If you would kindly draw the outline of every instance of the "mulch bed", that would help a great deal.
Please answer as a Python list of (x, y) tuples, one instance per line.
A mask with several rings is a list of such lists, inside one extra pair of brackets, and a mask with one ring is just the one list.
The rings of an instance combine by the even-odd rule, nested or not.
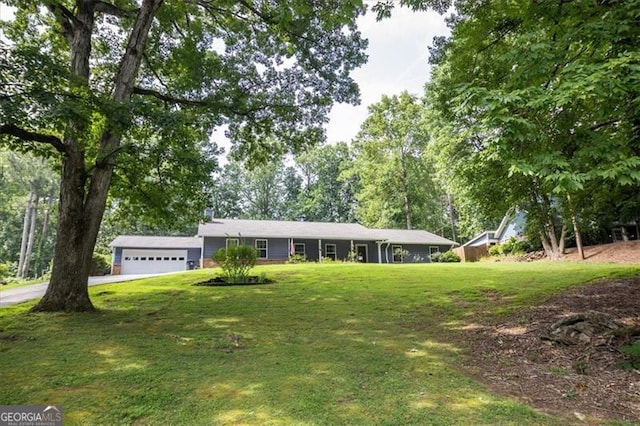
[(271, 279), (257, 276), (249, 276), (246, 282), (237, 283), (233, 283), (227, 282), (225, 278), (221, 277), (215, 277), (211, 279), (197, 283), (192, 285), (199, 286), (233, 286), (254, 285), (258, 285), (271, 284), (275, 282)]
[[(629, 365), (629, 356), (620, 351), (621, 346), (630, 344), (640, 339), (637, 334), (640, 329), (640, 277), (605, 281), (570, 290), (558, 295), (541, 305), (520, 311), (508, 318), (480, 319), (479, 323), (466, 325), (461, 332), (469, 350), (462, 362), (461, 369), (483, 383), (494, 392), (514, 398), (540, 411), (565, 418), (571, 423), (596, 424), (609, 420), (640, 422), (640, 370), (637, 364)], [(626, 361), (628, 369), (619, 368)]]

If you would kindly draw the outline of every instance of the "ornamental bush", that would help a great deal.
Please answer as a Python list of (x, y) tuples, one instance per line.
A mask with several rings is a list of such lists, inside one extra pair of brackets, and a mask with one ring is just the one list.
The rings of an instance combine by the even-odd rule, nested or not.
[(292, 264), (296, 264), (303, 263), (307, 262), (307, 257), (301, 254), (294, 254), (290, 256), (286, 262), (287, 263)]
[(11, 275), (11, 269), (8, 264), (4, 263), (0, 263), (0, 284), (4, 284), (9, 281), (8, 280)]
[(504, 252), (503, 253), (503, 248), (501, 244), (497, 244), (492, 246), (488, 248), (488, 255), (497, 257), (498, 256), (503, 256)]
[(257, 252), (255, 248), (248, 245), (237, 245), (216, 251), (212, 257), (214, 261), (218, 263), (222, 270), (222, 275), (226, 282), (232, 284), (248, 282), (250, 270), (254, 267), (257, 261)]
[(451, 263), (461, 262), (461, 258), (455, 252), (451, 251), (446, 251), (448, 252), (443, 253), (441, 259), (442, 262)]
[(91, 267), (90, 274), (92, 276), (101, 276), (109, 274), (111, 271), (111, 260), (109, 256), (98, 253), (94, 253), (92, 257)]
[(518, 255), (526, 253), (532, 250), (531, 244), (527, 240), (518, 241), (514, 236), (509, 239), (501, 244), (494, 245), (489, 248), (488, 253), (491, 256), (499, 256)]

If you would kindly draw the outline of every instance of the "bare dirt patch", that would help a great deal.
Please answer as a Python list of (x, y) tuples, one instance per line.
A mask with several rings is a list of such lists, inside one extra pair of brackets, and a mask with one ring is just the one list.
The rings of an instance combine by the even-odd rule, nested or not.
[[(640, 277), (605, 281), (572, 289), (556, 296), (541, 305), (522, 310), (507, 318), (481, 320), (461, 330), (469, 348), (469, 354), (460, 367), (494, 391), (517, 399), (541, 411), (565, 418), (572, 424), (597, 424), (610, 420), (640, 422), (640, 370), (619, 368), (621, 364), (630, 358), (619, 349), (639, 339), (635, 332), (640, 326)], [(552, 325), (570, 327), (555, 333)], [(580, 335), (582, 329), (590, 330), (588, 338)], [(585, 326), (577, 315), (592, 321)]]
[[(591, 262), (635, 263), (640, 263), (640, 240), (632, 240), (634, 241), (619, 242), (615, 243), (584, 247), (585, 260)], [(576, 247), (567, 249), (563, 260), (572, 261), (580, 260)]]

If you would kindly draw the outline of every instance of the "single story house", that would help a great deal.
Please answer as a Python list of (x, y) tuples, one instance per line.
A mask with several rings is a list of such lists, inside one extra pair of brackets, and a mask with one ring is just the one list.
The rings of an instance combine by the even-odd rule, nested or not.
[[(118, 237), (110, 244), (114, 251), (112, 273), (143, 273), (157, 267), (162, 272), (187, 270), (191, 268), (195, 259), (200, 267), (214, 267), (212, 256), (217, 250), (233, 245), (245, 244), (256, 247), (259, 263), (283, 263), (292, 256), (298, 255), (310, 261), (320, 261), (324, 259), (343, 260), (351, 258), (363, 263), (406, 263), (429, 262), (431, 254), (450, 250), (457, 243), (423, 230), (373, 229), (354, 223), (219, 219), (214, 219), (210, 222), (199, 224), (197, 237)], [(167, 250), (181, 250), (181, 254), (168, 254)], [(177, 263), (164, 264), (166, 257)], [(135, 262), (145, 265), (131, 266)]]
[(203, 265), (208, 266), (213, 252), (232, 244), (248, 244), (257, 248), (259, 259), (266, 261), (282, 262), (292, 255), (302, 255), (308, 260), (321, 260), (326, 257), (335, 260), (349, 259), (350, 253), (355, 253), (356, 260), (366, 263), (390, 263), (429, 262), (431, 253), (447, 251), (457, 243), (423, 230), (371, 229), (356, 223), (343, 223), (284, 221), (239, 220), (215, 219), (199, 226), (198, 235), (203, 238)]

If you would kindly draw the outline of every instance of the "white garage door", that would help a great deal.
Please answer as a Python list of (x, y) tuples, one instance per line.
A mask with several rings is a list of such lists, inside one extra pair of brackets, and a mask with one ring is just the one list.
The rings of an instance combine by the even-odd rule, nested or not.
[(187, 250), (171, 250), (149, 249), (123, 249), (121, 265), (121, 274), (145, 274), (183, 271), (187, 270)]

